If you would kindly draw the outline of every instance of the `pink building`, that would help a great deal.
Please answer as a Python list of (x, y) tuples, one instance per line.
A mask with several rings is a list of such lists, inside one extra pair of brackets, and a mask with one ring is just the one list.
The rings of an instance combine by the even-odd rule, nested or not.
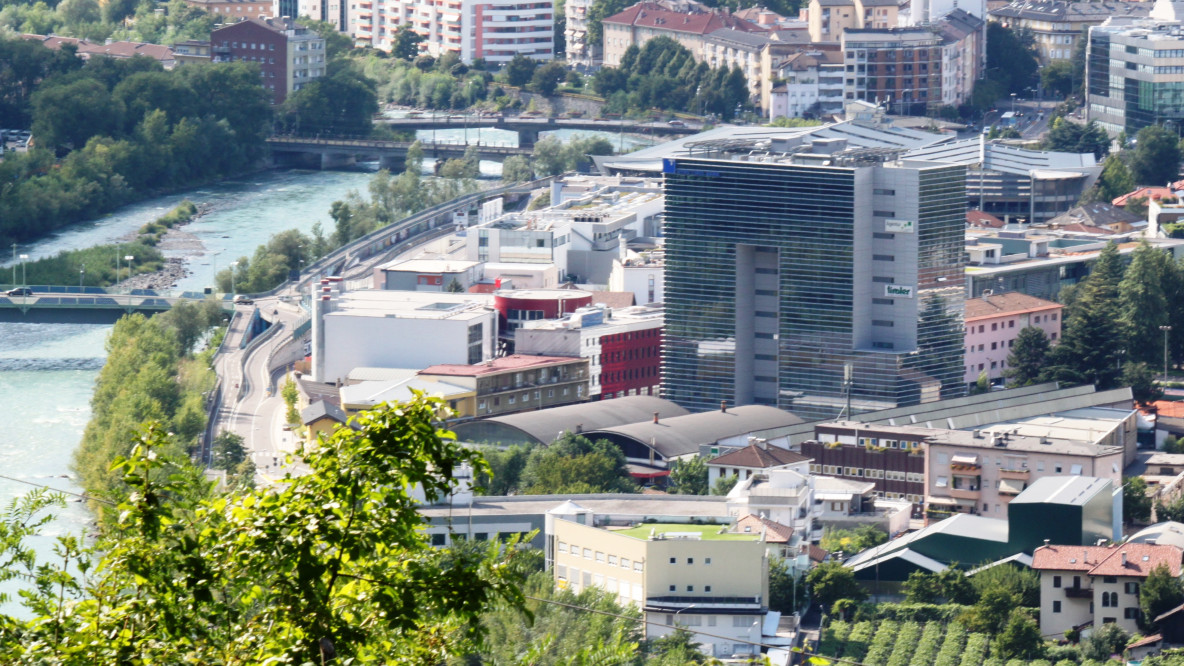
[(980, 373), (985, 372), (993, 382), (1002, 378), (1008, 356), (1020, 331), (1028, 326), (1035, 326), (1043, 330), (1053, 345), (1060, 340), (1062, 305), (1054, 302), (1016, 292), (995, 295), (988, 291), (982, 297), (967, 300), (965, 304), (966, 382), (970, 384), (977, 381)]

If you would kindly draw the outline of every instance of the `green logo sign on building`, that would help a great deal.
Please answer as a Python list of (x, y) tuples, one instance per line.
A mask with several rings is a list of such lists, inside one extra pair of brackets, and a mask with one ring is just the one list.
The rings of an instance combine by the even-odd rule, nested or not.
[(909, 298), (913, 298), (914, 287), (901, 285), (889, 284), (885, 286), (885, 296), (890, 297)]

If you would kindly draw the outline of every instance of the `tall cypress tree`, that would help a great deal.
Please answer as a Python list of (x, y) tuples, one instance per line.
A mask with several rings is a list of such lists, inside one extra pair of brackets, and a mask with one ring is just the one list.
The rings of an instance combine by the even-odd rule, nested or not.
[(1165, 289), (1167, 275), (1174, 267), (1163, 251), (1153, 247), (1144, 240), (1136, 250), (1119, 286), (1119, 298), (1120, 318), (1126, 342), (1127, 357), (1130, 361), (1146, 363), (1154, 367), (1162, 363), (1163, 334), (1158, 327), (1169, 324), (1169, 309)]
[(1126, 351), (1122, 325), (1119, 319), (1119, 287), (1123, 274), (1123, 267), (1115, 243), (1110, 243), (1103, 249), (1090, 275), (1080, 286), (1073, 304), (1066, 318), (1062, 341), (1054, 350), (1050, 377), (1063, 380), (1074, 379), (1093, 384), (1103, 390), (1116, 387), (1120, 381), (1122, 354)]

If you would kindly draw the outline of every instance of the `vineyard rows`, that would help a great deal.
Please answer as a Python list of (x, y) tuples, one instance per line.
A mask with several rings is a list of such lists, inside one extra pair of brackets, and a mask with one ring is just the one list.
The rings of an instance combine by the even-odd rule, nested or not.
[[(990, 655), (990, 637), (986, 634), (969, 632), (958, 622), (927, 622), (882, 620), (857, 622), (833, 621), (824, 631), (818, 650), (819, 654), (871, 666), (1085, 666), (1068, 659), (1053, 663), (1047, 660), (1026, 661), (1017, 659), (1005, 660)], [(1098, 662), (1086, 662), (1092, 665)]]

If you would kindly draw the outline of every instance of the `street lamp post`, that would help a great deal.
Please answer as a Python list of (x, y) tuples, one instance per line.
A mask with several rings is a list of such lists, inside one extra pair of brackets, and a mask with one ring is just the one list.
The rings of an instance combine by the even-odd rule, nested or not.
[(1012, 106), (1011, 110), (1013, 115), (1013, 123), (1014, 121), (1014, 116), (1016, 108), (1016, 93), (1012, 93), (1010, 94)]
[(1163, 325), (1158, 327), (1163, 333), (1164, 340), (1163, 353), (1164, 369), (1163, 380), (1165, 384), (1168, 380), (1168, 342), (1169, 334), (1173, 327), (1169, 325)]
[[(133, 271), (132, 264), (135, 258), (134, 255), (126, 255), (122, 258), (128, 262), (129, 270), (129, 281), (132, 276)], [(130, 287), (129, 290), (130, 293)]]
[(22, 286), (27, 286), (26, 262), (30, 256), (26, 254), (21, 254), (20, 257), (21, 262), (22, 278)]
[(680, 609), (674, 613), (674, 617), (673, 624), (677, 627), (677, 618), (678, 614), (682, 612), (693, 608), (697, 606), (697, 604), (692, 604)]
[(231, 262), (230, 267), (231, 271), (230, 275), (231, 285), (231, 291), (232, 299), (236, 294), (234, 283), (234, 275), (238, 262)]
[(80, 291), (83, 286), (84, 277), (85, 273), (85, 264), (82, 264), (80, 268), (80, 279), (79, 283)]

